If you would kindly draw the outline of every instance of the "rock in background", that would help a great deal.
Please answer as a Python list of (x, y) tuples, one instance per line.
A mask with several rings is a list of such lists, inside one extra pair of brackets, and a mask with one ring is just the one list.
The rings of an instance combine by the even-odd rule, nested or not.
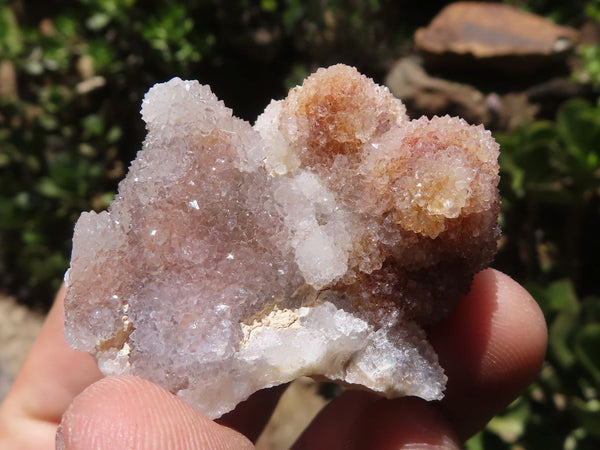
[(506, 5), (491, 3), (458, 2), (445, 7), (427, 27), (418, 29), (414, 34), (415, 54), (398, 60), (389, 71), (385, 83), (395, 95), (404, 102), (411, 117), (442, 115), (460, 116), (475, 124), (483, 123), (487, 128), (501, 131), (510, 130), (524, 121), (542, 118), (552, 118), (558, 107), (563, 101), (576, 96), (593, 97), (591, 86), (573, 81), (569, 75), (577, 61), (574, 50), (580, 39), (580, 33), (574, 29), (557, 25), (546, 19)]
[(416, 49), (424, 56), (426, 66), (431, 69), (438, 69), (448, 72), (494, 71), (507, 75), (534, 73), (543, 70), (561, 70), (566, 57), (572, 52), (579, 38), (579, 33), (574, 29), (556, 25), (552, 22), (539, 16), (519, 10), (507, 5), (494, 3), (458, 2), (447, 6), (434, 18), (428, 27), (418, 29), (414, 36)]

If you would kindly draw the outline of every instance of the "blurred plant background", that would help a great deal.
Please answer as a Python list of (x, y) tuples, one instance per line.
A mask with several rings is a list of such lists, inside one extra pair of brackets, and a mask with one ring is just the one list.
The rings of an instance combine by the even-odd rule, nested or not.
[[(85, 0), (58, 3), (33, 0), (0, 0), (0, 290), (31, 306), (47, 308), (68, 264), (73, 224), (81, 211), (106, 209), (145, 135), (138, 112), (142, 96), (152, 84), (175, 76), (197, 79), (206, 84), (239, 116), (252, 121), (272, 98), (279, 98), (317, 67), (344, 61), (381, 83), (395, 60), (412, 52), (414, 30), (427, 25), (447, 1), (340, 0), (191, 0), (187, 1)], [(577, 48), (567, 77), (587, 88), (560, 97), (555, 106), (506, 126), (491, 127), (502, 148), (502, 223), (504, 232), (496, 265), (529, 288), (544, 310), (550, 330), (548, 359), (535, 385), (467, 444), (468, 449), (508, 448), (583, 449), (600, 447), (600, 241), (597, 232), (600, 228), (600, 49), (598, 35), (600, 24), (600, 1), (518, 0), (505, 2), (583, 31), (588, 37)]]

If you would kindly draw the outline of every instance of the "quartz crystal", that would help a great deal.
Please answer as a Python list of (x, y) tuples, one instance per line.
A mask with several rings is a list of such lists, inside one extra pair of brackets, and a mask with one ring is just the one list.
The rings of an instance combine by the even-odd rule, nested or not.
[(271, 102), (253, 126), (235, 116), (205, 85), (176, 78), (151, 88), (143, 100), (141, 112), (148, 134), (107, 212), (83, 212), (75, 228), (71, 266), (66, 275), (66, 339), (73, 348), (93, 353), (103, 374), (133, 374), (156, 382), (215, 419), (258, 390), (287, 382), (303, 375), (318, 376), (348, 385), (356, 385), (389, 397), (413, 395), (429, 400), (442, 398), (446, 379), (423, 329), (444, 317), (468, 289), (474, 273), (486, 266), (495, 253), (498, 234), (498, 146), (488, 131), (451, 116), (408, 120), (402, 102), (350, 66), (336, 65), (313, 74), (283, 100)]

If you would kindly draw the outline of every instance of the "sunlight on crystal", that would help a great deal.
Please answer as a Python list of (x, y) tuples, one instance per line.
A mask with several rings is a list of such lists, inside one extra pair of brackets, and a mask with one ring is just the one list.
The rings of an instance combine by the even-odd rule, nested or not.
[(253, 126), (239, 119), (205, 85), (176, 78), (153, 87), (142, 102), (142, 116), (147, 128), (147, 137), (108, 211), (83, 213), (76, 225), (71, 265), (67, 274), (66, 337), (71, 347), (93, 353), (104, 374), (132, 374), (153, 380), (214, 419), (259, 389), (288, 382), (303, 375), (319, 375), (335, 381), (362, 386), (389, 398), (412, 394), (430, 400), (442, 398), (446, 378), (422, 327), (441, 320), (468, 290), (473, 274), (487, 265), (494, 256), (498, 233), (498, 146), (486, 129), (449, 116), (408, 120), (404, 105), (387, 90), (348, 66), (338, 65), (317, 71), (284, 99), (271, 102)]

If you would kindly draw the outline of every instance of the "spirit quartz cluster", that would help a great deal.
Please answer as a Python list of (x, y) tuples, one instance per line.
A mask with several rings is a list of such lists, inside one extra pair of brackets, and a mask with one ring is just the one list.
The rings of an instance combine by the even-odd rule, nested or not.
[(429, 400), (442, 398), (446, 379), (423, 329), (444, 317), (469, 287), (473, 274), (492, 261), (498, 236), (498, 147), (488, 131), (451, 116), (408, 120), (403, 104), (387, 90), (348, 66), (338, 65), (316, 71), (284, 99), (270, 104), (253, 126), (237, 117), (205, 85), (176, 78), (153, 87), (144, 98), (142, 112), (148, 135), (108, 211), (83, 213), (76, 225), (71, 265), (67, 274), (66, 337), (71, 347), (93, 353), (105, 375), (130, 373), (155, 381), (214, 419), (259, 389), (284, 383), (303, 375), (320, 376), (348, 385), (358, 385), (388, 397), (415, 395)]

